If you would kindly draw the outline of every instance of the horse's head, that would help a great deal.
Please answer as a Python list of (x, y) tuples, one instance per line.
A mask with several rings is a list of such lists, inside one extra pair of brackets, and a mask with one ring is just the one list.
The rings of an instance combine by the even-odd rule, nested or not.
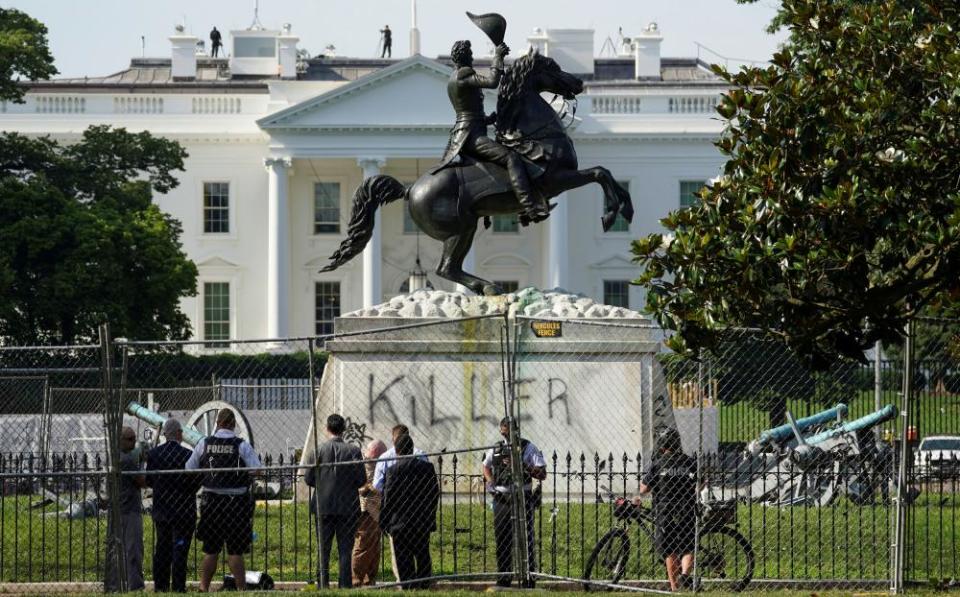
[(540, 96), (544, 92), (557, 94), (567, 99), (572, 99), (583, 90), (583, 82), (577, 77), (563, 71), (555, 61), (533, 50), (515, 60), (504, 76), (501, 82), (497, 108), (497, 131), (503, 134), (514, 134), (518, 132), (523, 135), (550, 136), (558, 130), (563, 131), (563, 126), (551, 105)]

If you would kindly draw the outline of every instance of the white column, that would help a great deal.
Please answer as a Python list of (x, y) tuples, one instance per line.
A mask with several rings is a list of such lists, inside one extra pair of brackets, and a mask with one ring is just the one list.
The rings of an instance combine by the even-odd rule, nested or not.
[[(362, 288), (364, 308), (368, 308), (382, 301), (381, 280), (382, 276), (381, 237), (381, 212), (379, 208), (375, 213), (373, 233), (363, 252), (363, 283)], [(385, 158), (362, 157), (357, 159), (358, 166), (363, 170), (363, 180), (379, 174), (386, 162)]]
[(264, 162), (268, 172), (267, 252), (267, 325), (266, 334), (269, 339), (289, 337), (289, 297), (290, 275), (289, 224), (288, 189), (290, 169), (293, 161), (288, 157), (266, 158)]
[(557, 207), (552, 211), (548, 222), (547, 280), (546, 288), (561, 288), (569, 291), (568, 262), (569, 255), (568, 204), (569, 197), (567, 193), (563, 193), (552, 200), (557, 203)]

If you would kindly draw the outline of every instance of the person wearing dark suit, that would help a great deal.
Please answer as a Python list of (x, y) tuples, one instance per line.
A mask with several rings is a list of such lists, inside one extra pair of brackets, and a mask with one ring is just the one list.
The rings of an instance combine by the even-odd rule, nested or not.
[[(436, 514), (440, 496), (440, 489), (433, 463), (417, 458), (408, 458), (400, 461), (386, 473), (380, 523), (382, 529), (391, 536), (398, 575), (401, 583), (431, 577), (432, 564), (429, 548), (430, 533), (436, 530)], [(401, 435), (394, 444), (399, 457), (413, 455), (414, 448), (413, 441), (409, 435)], [(429, 588), (429, 581), (405, 583), (404, 589)]]
[[(154, 590), (159, 593), (170, 591), (172, 578), (172, 591), (177, 592), (186, 592), (186, 573), (189, 550), (196, 523), (196, 494), (200, 486), (201, 475), (177, 474), (167, 474), (151, 475), (147, 474), (146, 485), (153, 488), (153, 502), (152, 513), (155, 531), (155, 541), (153, 558)], [(192, 453), (191, 449), (182, 446), (182, 426), (176, 419), (168, 419), (161, 428), (166, 442), (150, 450), (147, 454), (146, 471), (183, 470)]]
[[(339, 569), (338, 584), (339, 588), (352, 588), (351, 556), (360, 513), (359, 489), (366, 484), (367, 478), (359, 447), (347, 443), (341, 438), (346, 426), (345, 420), (338, 414), (328, 416), (326, 427), (328, 440), (319, 446), (314, 466), (306, 470), (305, 483), (316, 488), (314, 499), (311, 503), (311, 512), (318, 516), (318, 542), (321, 550), (317, 581), (318, 588), (327, 588), (329, 584), (329, 562), (333, 539), (337, 540)], [(330, 466), (338, 463), (350, 463), (337, 466)]]

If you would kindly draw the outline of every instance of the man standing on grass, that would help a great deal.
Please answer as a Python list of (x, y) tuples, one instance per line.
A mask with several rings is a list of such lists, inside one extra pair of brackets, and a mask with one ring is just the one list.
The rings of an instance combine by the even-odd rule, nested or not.
[[(430, 583), (427, 579), (432, 576), (432, 563), (429, 547), (430, 534), (436, 530), (436, 516), (440, 495), (440, 488), (433, 463), (417, 458), (406, 458), (390, 469), (386, 476), (381, 523), (383, 530), (391, 535), (393, 556), (400, 582), (405, 582), (404, 589), (428, 589)], [(396, 454), (401, 457), (413, 455), (414, 445), (409, 435), (401, 435), (395, 443)]]
[[(514, 529), (513, 524), (513, 503), (518, 496), (513, 491), (516, 483), (512, 466), (512, 449), (510, 443), (510, 420), (506, 417), (500, 421), (499, 431), (504, 440), (487, 452), (483, 461), (483, 474), (488, 490), (493, 494), (494, 527), (498, 573), (497, 587), (510, 587), (512, 578)], [(534, 526), (533, 521), (535, 510), (539, 505), (539, 493), (534, 493), (533, 480), (543, 481), (546, 477), (546, 462), (541, 451), (529, 440), (519, 437), (524, 510), (526, 521), (527, 556), (530, 570), (535, 571)], [(534, 588), (534, 581), (530, 579), (520, 579), (524, 588)]]
[(381, 529), (379, 523), (381, 504), (381, 493), (374, 488), (372, 484), (377, 458), (387, 450), (386, 445), (380, 440), (373, 440), (367, 446), (363, 455), (365, 460), (364, 466), (368, 482), (359, 490), (360, 500), (360, 516), (352, 554), (353, 586), (375, 585), (381, 549)]
[(335, 536), (338, 546), (338, 562), (339, 566), (338, 583), (339, 588), (352, 588), (352, 577), (351, 555), (360, 512), (359, 489), (366, 484), (367, 478), (359, 448), (344, 441), (342, 437), (346, 427), (345, 419), (336, 413), (327, 417), (326, 430), (329, 439), (318, 447), (316, 465), (306, 470), (305, 479), (307, 485), (316, 488), (315, 498), (311, 502), (311, 510), (318, 516), (320, 557), (317, 578), (317, 588), (326, 589), (329, 585), (330, 554)]
[(210, 591), (210, 584), (217, 567), (220, 552), (226, 545), (228, 566), (234, 578), (237, 590), (245, 590), (245, 565), (242, 556), (251, 548), (254, 501), (250, 491), (251, 474), (243, 469), (260, 467), (261, 463), (251, 444), (235, 435), (236, 418), (232, 410), (224, 408), (218, 412), (216, 433), (199, 442), (185, 465), (188, 470), (215, 469), (204, 475), (197, 539), (203, 541), (204, 557), (201, 566), (200, 591), (205, 592)]
[[(153, 502), (152, 511), (155, 533), (155, 540), (153, 560), (154, 588), (157, 593), (170, 591), (172, 578), (172, 591), (181, 593), (186, 591), (186, 573), (189, 551), (196, 524), (196, 495), (201, 479), (200, 474), (159, 474), (146, 476), (147, 485), (153, 488)], [(147, 452), (147, 471), (183, 470), (192, 453), (191, 449), (181, 446), (183, 436), (181, 423), (172, 417), (163, 423), (162, 433), (167, 441)]]
[[(142, 567), (143, 559), (143, 530), (141, 489), (147, 486), (143, 475), (130, 474), (141, 470), (140, 452), (136, 450), (136, 432), (130, 427), (123, 426), (120, 436), (120, 468), (121, 474), (117, 500), (110, 500), (119, 506), (122, 550), (128, 591), (140, 591), (145, 587)], [(106, 592), (116, 592), (120, 590), (120, 582), (119, 571), (113, 566), (108, 567), (104, 584)], [(108, 528), (108, 537), (112, 533)]]

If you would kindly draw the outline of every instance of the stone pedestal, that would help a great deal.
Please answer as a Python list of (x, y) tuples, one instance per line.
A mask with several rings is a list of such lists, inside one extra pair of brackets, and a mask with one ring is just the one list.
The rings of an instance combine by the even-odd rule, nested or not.
[[(569, 452), (576, 471), (584, 454), (592, 471), (595, 454), (604, 460), (612, 453), (618, 470), (624, 451), (634, 460), (638, 452), (649, 456), (655, 425), (675, 425), (673, 412), (657, 358), (661, 331), (636, 311), (596, 304), (591, 299), (559, 291), (543, 292), (527, 289), (500, 297), (478, 297), (440, 291), (421, 291), (339, 318), (335, 323), (337, 338), (327, 342), (328, 359), (317, 396), (316, 411), (322, 428), (327, 415), (336, 412), (349, 419), (347, 439), (359, 443), (375, 437), (390, 443), (392, 426), (399, 423), (409, 426), (416, 446), (428, 452), (486, 447), (499, 440), (498, 422), (505, 414), (504, 348), (509, 331), (510, 350), (516, 352), (515, 395), (519, 405), (522, 435), (538, 444), (549, 461), (555, 451), (562, 471)], [(466, 474), (479, 473), (479, 453), (458, 456)], [(313, 458), (312, 432), (306, 437), (305, 459)]]

